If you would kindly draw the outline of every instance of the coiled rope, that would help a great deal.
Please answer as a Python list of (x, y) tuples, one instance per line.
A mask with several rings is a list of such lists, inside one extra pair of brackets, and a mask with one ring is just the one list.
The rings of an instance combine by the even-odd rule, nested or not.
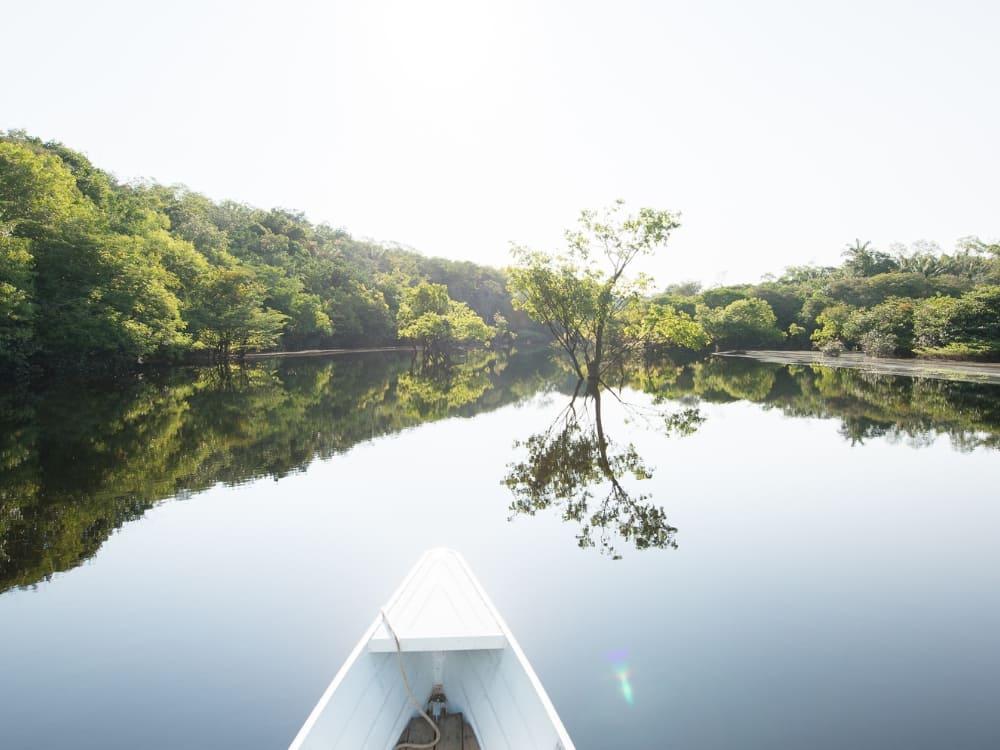
[(404, 667), (400, 642), (384, 610), (380, 609), (382, 620), (395, 641), (399, 670), (410, 701), (424, 719), (429, 723), (435, 734), (435, 739), (429, 743), (416, 743), (404, 742), (396, 745), (394, 750), (430, 750), (436, 746), (440, 740), (442, 734), (436, 724), (420, 705), (412, 692)]

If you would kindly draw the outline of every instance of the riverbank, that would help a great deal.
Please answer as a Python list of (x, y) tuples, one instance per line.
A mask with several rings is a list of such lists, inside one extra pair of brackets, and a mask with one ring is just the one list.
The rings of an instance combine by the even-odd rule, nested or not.
[(295, 357), (302, 357), (325, 356), (337, 354), (369, 353), (376, 352), (398, 352), (402, 351), (415, 352), (414, 346), (391, 346), (389, 347), (355, 348), (317, 349), (307, 350), (262, 352), (246, 354), (244, 358), (248, 360)]
[(887, 358), (876, 358), (854, 352), (846, 352), (836, 357), (827, 356), (817, 351), (798, 351), (756, 350), (752, 351), (740, 351), (718, 352), (714, 356), (747, 358), (759, 361), (788, 365), (815, 366), (838, 368), (850, 368), (891, 375), (982, 383), (1000, 384), (1000, 363), (986, 363), (945, 360), (930, 360)]

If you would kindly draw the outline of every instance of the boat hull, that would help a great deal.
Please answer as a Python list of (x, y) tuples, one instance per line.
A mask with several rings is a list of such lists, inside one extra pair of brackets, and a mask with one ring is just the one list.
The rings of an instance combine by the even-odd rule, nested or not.
[[(443, 560), (452, 566), (457, 564), (472, 583), (504, 637), (501, 648), (404, 650), (401, 654), (406, 675), (417, 699), (424, 702), (436, 685), (442, 685), (448, 701), (448, 712), (461, 712), (472, 727), (483, 750), (575, 750), (572, 743), (541, 684), (514, 638), (463, 560), (452, 550), (430, 550), (413, 569), (418, 572), (430, 562)], [(379, 635), (385, 629), (380, 615), (362, 637), (291, 745), (289, 750), (385, 750), (392, 748), (414, 712), (400, 673), (398, 653), (381, 650)], [(407, 582), (414, 579), (413, 571), (385, 610), (391, 613), (393, 602), (406, 601)]]

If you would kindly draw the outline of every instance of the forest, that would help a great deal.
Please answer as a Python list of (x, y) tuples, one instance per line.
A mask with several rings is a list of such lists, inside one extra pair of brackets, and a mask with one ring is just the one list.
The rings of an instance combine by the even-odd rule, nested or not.
[(236, 358), (248, 351), (393, 345), (402, 339), (415, 343), (478, 344), (507, 335), (509, 322), (530, 329), (526, 315), (512, 310), (503, 272), (471, 263), (426, 257), (406, 248), (358, 240), (342, 229), (309, 222), (302, 214), (282, 209), (264, 210), (229, 201), (215, 202), (182, 186), (165, 186), (151, 182), (123, 183), (68, 147), (14, 131), (0, 137), (0, 371), (13, 376), (35, 370), (104, 370), (134, 367), (137, 363)]
[(909, 247), (895, 245), (889, 253), (873, 248), (869, 242), (855, 241), (843, 251), (844, 262), (838, 267), (800, 266), (787, 268), (780, 277), (767, 277), (760, 283), (701, 289), (697, 283), (674, 284), (653, 300), (689, 314), (703, 326), (715, 349), (766, 348), (801, 350), (815, 348), (834, 356), (848, 348), (876, 357), (922, 357), (995, 361), (1000, 358), (1000, 243), (987, 243), (973, 236), (960, 240), (954, 253), (945, 253), (934, 243), (918, 242)]
[[(595, 294), (593, 280), (560, 287), (542, 254), (515, 253), (523, 266), (500, 269), (424, 256), (405, 247), (355, 239), (344, 229), (311, 222), (294, 210), (257, 208), (231, 201), (217, 202), (184, 187), (145, 182), (122, 183), (67, 146), (14, 131), (0, 137), (0, 378), (29, 378), (37, 372), (129, 369), (141, 364), (236, 359), (251, 351), (376, 347), (407, 343), (423, 351), (425, 361), (446, 361), (453, 352), (489, 345), (559, 340), (560, 333), (537, 314), (559, 292), (567, 309), (580, 307), (577, 294)], [(839, 267), (797, 266), (757, 283), (703, 289), (696, 283), (674, 284), (658, 294), (627, 292), (633, 299), (621, 332), (668, 330), (665, 340), (703, 351), (747, 348), (818, 349), (831, 356), (850, 348), (874, 356), (911, 356), (991, 360), (1000, 359), (1000, 245), (969, 236), (949, 254), (930, 242), (879, 250), (860, 240), (847, 247)], [(666, 213), (659, 217), (662, 236), (677, 225)]]

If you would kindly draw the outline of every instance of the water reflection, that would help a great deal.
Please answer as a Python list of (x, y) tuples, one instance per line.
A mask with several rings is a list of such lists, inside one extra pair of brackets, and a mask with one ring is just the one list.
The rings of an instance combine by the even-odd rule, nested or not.
[[(792, 418), (810, 417), (841, 420), (840, 434), (855, 447), (877, 438), (916, 447), (929, 445), (945, 434), (959, 451), (1000, 448), (1000, 386), (904, 377), (857, 370), (818, 367), (793, 367), (735, 359), (711, 358), (684, 366), (662, 361), (630, 374), (621, 384), (652, 395), (653, 408), (642, 414), (630, 413), (631, 422), (638, 416), (669, 434), (691, 435), (704, 420), (698, 403), (754, 402)], [(581, 547), (594, 547), (616, 558), (621, 556), (619, 542), (638, 548), (676, 548), (677, 529), (667, 521), (666, 512), (649, 493), (637, 490), (635, 482), (650, 478), (652, 471), (632, 443), (616, 444), (605, 432), (601, 401), (617, 391), (588, 391), (581, 400), (579, 385), (570, 402), (548, 429), (517, 444), (527, 454), (523, 460), (510, 464), (504, 481), (515, 497), (510, 507), (512, 517), (556, 508), (563, 520), (578, 525), (577, 542)]]
[(735, 359), (711, 358), (680, 369), (672, 382), (659, 388), (656, 395), (661, 399), (691, 398), (718, 403), (742, 400), (758, 403), (768, 409), (778, 409), (787, 417), (807, 417), (840, 420), (840, 434), (853, 445), (860, 446), (873, 439), (881, 439), (917, 447), (933, 442), (940, 436), (947, 436), (953, 448), (962, 451), (1000, 448), (1000, 386), (925, 378), (915, 378), (858, 370), (812, 366), (788, 366)]
[[(32, 584), (90, 558), (117, 527), (139, 517), (162, 498), (190, 495), (219, 483), (234, 484), (301, 471), (315, 459), (343, 453), (356, 444), (450, 415), (467, 417), (522, 400), (554, 386), (569, 403), (547, 430), (524, 439), (521, 459), (508, 466), (505, 480), (512, 493), (511, 515), (557, 512), (575, 527), (577, 544), (620, 555), (619, 541), (636, 548), (671, 548), (678, 533), (642, 484), (651, 471), (617, 420), (610, 436), (606, 408), (621, 406), (609, 392), (575, 398), (557, 366), (546, 356), (479, 354), (448, 368), (421, 368), (408, 353), (268, 361), (249, 368), (204, 368), (110, 384), (65, 382), (38, 392), (0, 394), (0, 590)], [(632, 375), (625, 392), (646, 391), (656, 408), (632, 414), (662, 431), (691, 434), (700, 422), (699, 403), (748, 400), (791, 417), (838, 419), (843, 438), (859, 448), (876, 439), (920, 447), (945, 435), (957, 451), (1000, 449), (1000, 387), (961, 382), (924, 380), (821, 367), (794, 367), (715, 358), (683, 366), (665, 362)]]
[(652, 502), (650, 494), (635, 489), (635, 482), (650, 479), (653, 472), (632, 443), (618, 444), (609, 437), (605, 428), (602, 403), (605, 398), (613, 397), (634, 417), (657, 423), (665, 430), (690, 435), (703, 420), (697, 408), (642, 410), (624, 403), (616, 391), (590, 388), (580, 399), (581, 381), (567, 405), (547, 429), (515, 445), (528, 453), (524, 460), (510, 464), (504, 482), (515, 497), (510, 507), (511, 515), (532, 515), (552, 507), (559, 509), (562, 519), (578, 525), (577, 544), (583, 548), (593, 547), (615, 558), (620, 558), (619, 542), (628, 543), (639, 549), (676, 547), (676, 529), (668, 522), (664, 508)]
[(238, 484), (267, 476), (280, 477), (302, 469), (315, 459), (342, 453), (358, 443), (451, 415), (468, 416), (520, 400), (551, 383), (556, 374), (547, 357), (521, 357), (508, 368), (506, 355), (486, 352), (446, 368), (417, 368), (409, 353), (272, 361), (245, 368), (227, 367), (179, 371), (160, 377), (108, 384), (65, 382), (36, 393), (7, 394), (0, 401), (0, 591), (36, 583), (91, 557), (117, 527), (140, 516), (162, 498), (188, 495), (219, 483)]

